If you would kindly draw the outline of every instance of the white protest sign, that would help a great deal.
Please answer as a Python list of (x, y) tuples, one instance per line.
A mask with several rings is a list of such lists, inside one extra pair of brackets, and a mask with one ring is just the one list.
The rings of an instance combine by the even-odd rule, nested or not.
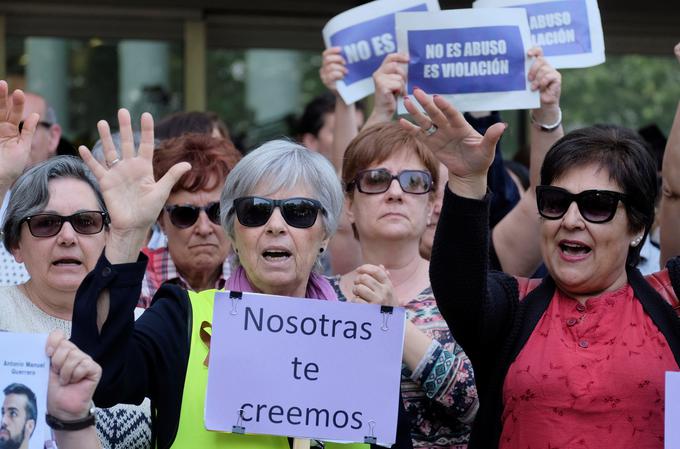
[[(532, 62), (526, 55), (530, 45), (530, 37), (526, 13), (521, 9), (467, 9), (443, 11), (436, 13), (399, 13), (396, 17), (398, 52), (409, 54), (407, 92), (411, 94), (415, 85), (430, 93), (443, 96), (461, 111), (478, 111), (539, 108), (540, 104), (539, 93), (531, 91), (527, 74)], [(400, 98), (399, 113), (406, 113)]]
[(382, 309), (377, 305), (370, 305), (245, 293), (239, 298), (230, 298), (230, 293), (218, 292), (215, 297), (205, 411), (206, 429), (229, 432), (239, 425), (247, 434), (264, 434), (349, 442), (364, 442), (365, 437), (376, 437), (377, 443), (388, 447), (395, 442), (405, 317), (403, 308)]
[(532, 45), (542, 47), (546, 59), (556, 68), (575, 68), (588, 67), (600, 64), (605, 61), (604, 41), (599, 9), (596, 0), (479, 0), (473, 3), (473, 8), (522, 7), (527, 12), (532, 39)]
[[(3, 421), (6, 426), (0, 434), (0, 442), (4, 442), (7, 447), (21, 447), (22, 442), (28, 438), (28, 449), (43, 449), (47, 441), (51, 441), (51, 432), (45, 421), (48, 382), (49, 378), (49, 360), (45, 353), (47, 334), (32, 334), (0, 332), (0, 386), (2, 405), (3, 410), (17, 409), (17, 416), (9, 422)], [(23, 429), (33, 429), (29, 437)], [(8, 440), (12, 440), (13, 444), (8, 444)]]
[(680, 447), (680, 372), (666, 372), (665, 381), (665, 420), (664, 431), (665, 429), (664, 445), (665, 449), (676, 449)]
[(335, 84), (345, 103), (350, 104), (373, 93), (374, 89), (372, 75), (379, 67), (386, 56), (396, 51), (394, 13), (404, 11), (438, 11), (439, 7), (437, 0), (379, 0), (365, 4), (344, 12), (333, 18), (323, 27), (322, 34), (326, 48), (338, 46), (342, 48), (342, 55), (345, 59), (348, 72), (344, 79)]

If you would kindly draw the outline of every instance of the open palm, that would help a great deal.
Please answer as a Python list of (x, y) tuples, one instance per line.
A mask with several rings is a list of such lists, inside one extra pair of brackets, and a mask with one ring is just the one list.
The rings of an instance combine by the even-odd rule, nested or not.
[(154, 148), (153, 119), (149, 113), (143, 114), (141, 120), (141, 139), (139, 147), (135, 152), (130, 114), (127, 110), (121, 109), (118, 114), (120, 137), (120, 157), (115, 148), (108, 123), (104, 121), (98, 122), (98, 129), (103, 146), (107, 166), (100, 164), (85, 147), (80, 147), (80, 154), (97, 179), (110, 215), (112, 230), (126, 232), (149, 228), (157, 218), (173, 186), (191, 166), (186, 162), (177, 164), (170, 169), (163, 178), (156, 182), (153, 175), (152, 162)]
[(25, 98), (22, 91), (16, 90), (9, 96), (9, 86), (4, 80), (0, 80), (0, 186), (9, 187), (23, 172), (28, 162), (31, 148), (31, 141), (39, 118), (38, 114), (32, 114), (27, 118), (21, 131), (19, 129), (19, 125), (23, 112)]

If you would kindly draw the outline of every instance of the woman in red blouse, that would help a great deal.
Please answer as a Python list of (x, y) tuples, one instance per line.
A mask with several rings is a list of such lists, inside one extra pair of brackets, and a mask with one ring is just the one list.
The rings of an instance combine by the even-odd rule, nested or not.
[[(473, 364), (481, 404), (469, 448), (527, 449), (532, 448), (663, 448), (664, 372), (677, 369), (680, 358), (680, 321), (669, 303), (678, 302), (672, 285), (680, 285), (680, 264), (673, 260), (663, 272), (645, 278), (635, 269), (640, 249), (652, 223), (657, 185), (654, 161), (634, 133), (616, 126), (597, 126), (571, 132), (556, 143), (546, 155), (541, 172), (541, 185), (537, 189), (537, 212), (541, 217), (539, 238), (543, 260), (550, 274), (541, 281), (530, 281), (487, 270), (488, 200), (486, 175), (505, 124), (496, 124), (483, 137), (466, 124), (461, 114), (440, 97), (429, 97), (420, 89), (413, 95), (429, 115), (421, 114), (409, 98), (405, 102), (417, 125), (402, 120), (402, 124), (426, 143), (449, 171), (449, 180), (433, 249), (430, 273), (433, 290), (442, 314)], [(549, 133), (552, 124), (534, 124)]]

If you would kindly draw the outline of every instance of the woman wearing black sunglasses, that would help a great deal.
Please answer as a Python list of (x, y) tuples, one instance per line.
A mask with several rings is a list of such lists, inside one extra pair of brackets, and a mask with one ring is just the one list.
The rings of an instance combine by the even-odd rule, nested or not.
[(231, 272), (228, 258), (231, 248), (226, 234), (220, 224), (219, 197), (227, 175), (241, 158), (241, 154), (228, 140), (199, 134), (187, 134), (163, 141), (154, 152), (153, 166), (155, 179), (161, 179), (170, 168), (180, 161), (190, 162), (192, 168), (173, 188), (157, 221), (167, 238), (166, 245), (145, 251), (149, 258), (139, 306), (146, 308), (160, 285), (166, 282), (171, 282), (191, 291), (198, 291), (223, 288)]
[[(17, 121), (22, 115), (23, 95), (16, 90), (12, 95), (11, 106), (8, 105), (8, 87), (4, 81), (0, 81), (0, 186), (13, 185), (2, 229), (3, 244), (17, 261), (24, 264), (31, 278), (21, 285), (0, 287), (0, 331), (44, 333), (59, 329), (67, 336), (71, 335), (73, 307), (77, 288), (90, 270), (94, 268), (108, 237), (110, 220), (100, 188), (94, 176), (81, 160), (70, 156), (55, 156), (30, 168), (22, 174), (30, 154), (32, 131), (36, 127), (37, 114), (30, 115), (20, 133)], [(149, 402), (141, 406), (124, 405), (109, 409), (96, 409), (97, 427), (104, 448), (126, 447), (133, 448), (149, 448), (151, 436)]]
[[(415, 97), (429, 116), (420, 113), (410, 99), (405, 102), (418, 126), (402, 120), (402, 124), (429, 147), (449, 170), (449, 180), (433, 249), (430, 275), (438, 306), (455, 336), (473, 362), (481, 405), (469, 448), (584, 447), (663, 448), (664, 372), (677, 371), (680, 358), (680, 334), (677, 315), (669, 305), (678, 301), (673, 286), (680, 280), (680, 265), (673, 259), (667, 270), (645, 278), (635, 268), (641, 243), (652, 224), (657, 187), (654, 162), (634, 133), (615, 126), (598, 126), (575, 131), (558, 140), (547, 154), (541, 172), (541, 187), (537, 189), (537, 211), (542, 217), (538, 238), (549, 275), (541, 283), (488, 271), (488, 198), (485, 174), (492, 160), (494, 146), (504, 130), (504, 124), (494, 125), (483, 137), (466, 125), (461, 114), (444, 100), (416, 90)], [(427, 135), (423, 130), (434, 126), (436, 131)]]
[[(130, 143), (123, 145), (121, 160), (117, 160), (107, 124), (99, 122), (108, 168), (95, 161), (86, 149), (81, 149), (81, 154), (102, 185), (105, 200), (121, 206), (111, 211), (111, 227), (105, 251), (94, 269), (82, 283), (76, 300), (72, 340), (103, 366), (103, 376), (94, 399), (101, 404), (138, 401), (148, 395), (157, 414), (153, 425), (156, 447), (211, 448), (288, 448), (288, 438), (263, 435), (242, 435), (206, 431), (203, 417), (207, 374), (205, 363), (209, 348), (202, 337), (210, 327), (215, 289), (197, 293), (166, 283), (156, 293), (151, 305), (137, 321), (133, 321), (133, 311), (139, 294), (147, 258), (138, 255), (147, 230), (162, 208), (173, 184), (190, 169), (185, 161), (174, 165), (156, 183), (152, 177), (153, 125), (151, 117), (142, 115), (142, 136), (138, 157)], [(230, 172), (220, 198), (221, 220), (235, 252), (235, 269), (224, 287), (229, 290), (248, 291), (329, 300), (338, 300), (329, 282), (313, 270), (337, 224), (342, 205), (342, 191), (332, 166), (324, 157), (292, 142), (274, 140), (250, 152)], [(129, 117), (125, 114), (121, 121), (121, 135), (132, 135)]]

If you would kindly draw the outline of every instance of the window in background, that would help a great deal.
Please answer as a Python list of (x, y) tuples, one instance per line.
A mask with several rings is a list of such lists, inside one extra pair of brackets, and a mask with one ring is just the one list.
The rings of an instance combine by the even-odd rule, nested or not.
[(11, 88), (20, 88), (43, 95), (55, 110), (66, 137), (75, 144), (91, 145), (97, 138), (96, 123), (102, 118), (117, 126), (116, 112), (121, 107), (129, 108), (136, 123), (141, 112), (150, 111), (157, 120), (168, 114), (182, 109), (182, 48), (180, 44), (160, 41), (99, 39), (75, 39), (24, 37), (9, 36), (7, 40), (7, 75)]

